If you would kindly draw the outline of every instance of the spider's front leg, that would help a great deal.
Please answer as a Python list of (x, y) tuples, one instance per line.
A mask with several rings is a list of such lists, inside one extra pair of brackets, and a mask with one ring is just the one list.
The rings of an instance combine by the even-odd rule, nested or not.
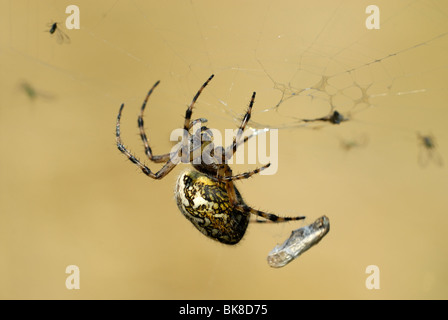
[(182, 161), (186, 163), (187, 161), (188, 163), (189, 152), (189, 148), (188, 144), (189, 138), (189, 131), (192, 126), (191, 115), (192, 117), (193, 108), (196, 102), (203, 90), (213, 78), (215, 74), (212, 74), (201, 87), (197, 92), (192, 101), (188, 107), (186, 111), (184, 119), (183, 136), (182, 151), (183, 149), (182, 156)]
[(165, 164), (160, 170), (156, 172), (152, 172), (148, 167), (141, 162), (124, 146), (121, 139), (120, 130), (120, 123), (122, 111), (124, 107), (124, 104), (122, 104), (119, 110), (117, 118), (116, 129), (116, 140), (118, 149), (124, 154), (125, 154), (130, 161), (135, 164), (141, 169), (143, 173), (150, 177), (154, 179), (161, 179), (167, 175), (180, 161), (180, 149), (172, 153)]
[(242, 179), (246, 179), (266, 169), (270, 166), (270, 163), (254, 170), (233, 176), (230, 168), (228, 167), (227, 162), (235, 153), (237, 149), (240, 145), (245, 143), (255, 135), (253, 134), (245, 137), (241, 140), (245, 128), (251, 117), (251, 111), (253, 107), (255, 99), (256, 93), (257, 92), (253, 92), (249, 105), (248, 109), (245, 114), (236, 135), (233, 140), (233, 142), (225, 151), (223, 147), (215, 149), (215, 156), (216, 160), (220, 163), (217, 175), (218, 180), (227, 182)]
[(254, 104), (255, 97), (257, 92), (253, 92), (249, 106), (247, 111), (243, 118), (239, 128), (236, 135), (233, 140), (233, 143), (230, 145), (222, 156), (223, 161), (225, 160), (229, 160), (235, 153), (237, 149), (240, 144), (244, 144), (247, 140), (253, 136), (253, 135), (248, 136), (243, 139), (243, 142), (240, 142), (242, 136), (246, 126), (250, 119), (251, 115), (251, 111)]
[(153, 155), (151, 147), (149, 145), (147, 137), (145, 132), (144, 125), (143, 115), (149, 98), (156, 87), (159, 85), (160, 81), (157, 81), (149, 91), (146, 96), (141, 108), (140, 114), (138, 118), (138, 126), (140, 133), (141, 138), (144, 145), (145, 153), (149, 159), (150, 160), (156, 163), (160, 163), (168, 161), (171, 155), (168, 153), (169, 154), (157, 155)]

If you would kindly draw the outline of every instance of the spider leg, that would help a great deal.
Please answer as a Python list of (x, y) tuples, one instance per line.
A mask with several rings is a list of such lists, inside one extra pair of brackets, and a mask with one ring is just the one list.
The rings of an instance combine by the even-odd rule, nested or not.
[(246, 126), (251, 116), (251, 112), (254, 102), (256, 92), (254, 92), (251, 98), (251, 100), (247, 111), (238, 130), (236, 137), (234, 137), (232, 145), (228, 147), (225, 151), (221, 151), (221, 155), (223, 162), (219, 167), (217, 175), (218, 180), (223, 181), (231, 181), (243, 179), (247, 179), (253, 175), (258, 173), (270, 166), (270, 163), (264, 166), (251, 171), (236, 175), (232, 175), (231, 170), (225, 162), (226, 159), (230, 159), (236, 151), (238, 146), (246, 142), (256, 134), (252, 134), (247, 136), (241, 141), (241, 137)]
[(239, 211), (247, 214), (251, 214), (265, 219), (268, 221), (263, 221), (257, 220), (257, 222), (271, 222), (275, 223), (286, 222), (291, 221), (302, 220), (306, 218), (305, 216), (287, 217), (283, 217), (270, 213), (268, 213), (263, 211), (257, 210), (248, 206), (245, 204), (237, 203), (236, 205), (235, 203), (235, 208)]
[(235, 175), (231, 176), (218, 177), (219, 180), (224, 181), (231, 181), (243, 179), (247, 179), (251, 177), (251, 176), (260, 172), (266, 169), (270, 166), (270, 162), (266, 165), (251, 171), (240, 174)]
[[(232, 177), (232, 170), (228, 165), (225, 164), (220, 166), (218, 170), (218, 174), (224, 182), (226, 186), (226, 191), (228, 195), (230, 201), (235, 209), (243, 213), (255, 215), (255, 216), (264, 218), (270, 222), (275, 222), (275, 223), (291, 221), (300, 220), (305, 219), (305, 216), (288, 217), (284, 217), (278, 216), (274, 214), (254, 209), (243, 203), (239, 202), (235, 191), (235, 187), (231, 178), (230, 181), (225, 181), (225, 177)], [(250, 173), (257, 171), (261, 171), (259, 168)], [(270, 165), (267, 165), (261, 168), (267, 168)], [(238, 177), (238, 175), (234, 177)]]
[(271, 221), (267, 220), (261, 220), (259, 216), (255, 216), (257, 217), (253, 219), (250, 219), (250, 222), (259, 223), (266, 223)]
[(170, 154), (156, 155), (152, 155), (152, 150), (149, 145), (147, 137), (145, 132), (143, 116), (146, 105), (149, 98), (155, 88), (159, 85), (160, 81), (157, 81), (149, 91), (142, 105), (140, 114), (138, 118), (138, 126), (140, 131), (140, 135), (144, 145), (145, 151), (145, 153), (150, 160), (157, 163), (166, 162), (170, 158)]
[(184, 128), (187, 132), (190, 128), (190, 123), (193, 107), (204, 88), (205, 88), (212, 79), (214, 77), (213, 73), (201, 87), (196, 94), (187, 109), (185, 116)]
[(191, 121), (192, 112), (194, 105), (196, 102), (202, 91), (208, 84), (214, 76), (213, 73), (201, 87), (196, 94), (188, 107), (186, 111), (184, 125), (183, 141), (182, 150), (183, 148), (182, 155), (182, 160), (187, 163), (189, 156), (188, 140), (189, 134), (189, 130), (192, 126)]
[(247, 111), (243, 118), (240, 126), (238, 130), (237, 135), (233, 138), (233, 142), (231, 146), (228, 147), (226, 151), (223, 155), (223, 160), (227, 159), (227, 160), (231, 158), (234, 154), (236, 151), (238, 146), (241, 144), (245, 143), (248, 139), (252, 137), (253, 135), (244, 138), (243, 142), (239, 143), (244, 130), (251, 116), (251, 111), (254, 103), (256, 92), (254, 92), (251, 98), (251, 100)]
[[(231, 148), (233, 148), (237, 149), (240, 145), (244, 144), (251, 138), (257, 135), (252, 133), (248, 136), (244, 137), (245, 138), (241, 141), (239, 141), (237, 142), (235, 147), (233, 145), (233, 144), (227, 147), (224, 154), (229, 155), (231, 151)], [(230, 156), (226, 156), (226, 159), (230, 159), (232, 157)]]
[(209, 121), (205, 118), (197, 118), (199, 119), (192, 120), (190, 123), (190, 127), (189, 129), (193, 127), (195, 124), (200, 123), (200, 124), (208, 122)]
[(180, 148), (175, 152), (171, 154), (171, 155), (163, 167), (157, 172), (152, 172), (146, 165), (141, 162), (128, 150), (126, 148), (122, 143), (120, 132), (120, 123), (122, 111), (124, 107), (124, 103), (120, 107), (119, 112), (117, 117), (116, 130), (116, 136), (117, 146), (120, 151), (127, 156), (130, 161), (135, 164), (141, 169), (143, 173), (150, 177), (154, 179), (161, 179), (169, 173), (179, 162), (179, 154)]

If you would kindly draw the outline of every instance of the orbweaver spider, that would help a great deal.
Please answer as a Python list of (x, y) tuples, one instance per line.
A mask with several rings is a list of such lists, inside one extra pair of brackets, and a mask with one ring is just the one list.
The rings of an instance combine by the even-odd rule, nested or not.
[[(175, 189), (175, 196), (178, 207), (184, 216), (203, 234), (222, 243), (232, 245), (238, 243), (243, 237), (248, 226), (250, 214), (266, 219), (259, 222), (281, 222), (304, 219), (304, 216), (290, 217), (280, 217), (276, 215), (254, 209), (246, 205), (240, 193), (234, 184), (234, 180), (246, 179), (270, 166), (268, 164), (249, 172), (233, 175), (231, 170), (226, 161), (232, 157), (239, 145), (246, 142), (251, 136), (247, 136), (241, 142), (242, 134), (251, 116), (251, 111), (255, 97), (254, 91), (247, 111), (242, 120), (239, 130), (232, 143), (225, 151), (223, 147), (214, 148), (211, 131), (203, 125), (191, 135), (190, 130), (197, 122), (204, 122), (208, 121), (202, 118), (191, 120), (192, 112), (194, 105), (202, 91), (208, 84), (214, 76), (213, 74), (200, 88), (189, 105), (185, 114), (183, 139), (175, 152), (159, 155), (153, 155), (144, 128), (143, 115), (148, 99), (160, 81), (155, 83), (146, 96), (138, 119), (138, 125), (147, 157), (155, 163), (165, 163), (159, 171), (154, 172), (127, 150), (122, 143), (120, 135), (120, 121), (124, 103), (119, 110), (116, 126), (116, 139), (118, 148), (129, 160), (140, 168), (144, 174), (154, 179), (162, 179), (180, 162), (191, 162), (194, 169), (186, 170), (178, 177)], [(198, 138), (205, 142), (200, 143), (201, 153), (197, 158), (196, 154)], [(210, 157), (206, 162), (203, 156), (205, 150), (209, 150)]]

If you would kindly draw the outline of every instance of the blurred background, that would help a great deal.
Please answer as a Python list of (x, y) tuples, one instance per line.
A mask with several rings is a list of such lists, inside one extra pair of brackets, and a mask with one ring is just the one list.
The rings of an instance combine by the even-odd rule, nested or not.
[[(443, 1), (374, 1), (380, 11), (380, 30), (366, 29), (368, 1), (153, 1), (131, 0), (87, 1), (0, 1), (0, 299), (426, 299), (448, 299), (447, 213), (448, 165), (447, 93), (448, 73), (448, 5)], [(122, 119), (122, 140), (141, 160), (145, 158), (136, 120), (146, 91), (159, 79), (161, 83), (149, 101), (144, 123), (155, 154), (167, 153), (173, 145), (169, 140), (171, 131), (182, 126), (185, 109), (201, 85), (212, 73), (216, 76), (200, 97), (192, 117), (207, 117), (209, 127), (220, 129), (236, 128), (254, 91), (258, 92), (250, 125), (254, 128), (279, 128), (278, 172), (274, 175), (258, 176), (236, 183), (249, 206), (283, 215), (307, 215), (306, 222), (249, 225), (245, 238), (237, 246), (226, 246), (204, 237), (180, 213), (172, 196), (176, 177), (188, 165), (180, 165), (164, 179), (157, 182), (145, 176), (115, 148), (115, 123), (120, 103), (125, 103)], [(330, 218), (331, 231), (318, 245), (282, 269), (272, 269), (265, 260), (270, 250), (288, 237), (290, 232), (325, 214)], [(80, 30), (65, 28), (66, 6), (76, 4), (80, 11)], [(366, 267), (375, 264), (380, 269), (380, 290), (366, 289)], [(68, 265), (78, 265), (80, 272), (80, 290), (68, 290), (65, 285)], [(323, 121), (305, 123), (301, 120), (326, 117), (336, 110), (349, 120), (338, 125)], [(236, 174), (263, 164), (232, 165)], [(58, 23), (54, 34), (49, 32), (53, 23)], [(161, 166), (145, 161), (153, 170)]]

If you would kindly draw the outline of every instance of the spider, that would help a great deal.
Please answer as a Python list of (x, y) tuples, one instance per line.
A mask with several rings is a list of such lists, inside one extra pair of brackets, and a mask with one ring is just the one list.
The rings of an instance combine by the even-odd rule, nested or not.
[[(211, 75), (198, 91), (186, 111), (183, 126), (183, 138), (179, 146), (173, 152), (160, 155), (154, 155), (148, 141), (144, 128), (143, 114), (148, 100), (154, 89), (159, 85), (160, 81), (156, 82), (147, 94), (142, 105), (138, 119), (138, 125), (146, 156), (154, 163), (165, 163), (159, 171), (154, 172), (137, 158), (123, 145), (120, 135), (120, 121), (124, 104), (120, 105), (116, 126), (116, 140), (118, 149), (133, 163), (139, 167), (145, 175), (157, 180), (163, 178), (172, 171), (175, 166), (181, 162), (191, 162), (193, 168), (185, 171), (179, 175), (175, 188), (175, 197), (178, 207), (183, 215), (202, 233), (208, 237), (225, 244), (232, 245), (237, 244), (243, 237), (248, 226), (251, 215), (264, 218), (258, 222), (282, 222), (305, 219), (305, 216), (287, 217), (281, 217), (274, 214), (257, 210), (247, 205), (235, 185), (234, 181), (248, 178), (269, 167), (270, 163), (254, 170), (240, 174), (234, 175), (227, 162), (236, 151), (238, 146), (247, 141), (252, 136), (247, 136), (242, 139), (242, 134), (251, 116), (251, 112), (255, 98), (255, 91), (253, 94), (248, 109), (243, 118), (241, 124), (232, 144), (225, 149), (221, 147), (214, 148), (211, 131), (203, 125), (192, 134), (190, 132), (194, 124), (207, 121), (202, 118), (191, 120), (193, 108), (200, 94), (215, 75)], [(195, 149), (198, 139), (202, 139), (200, 146), (201, 154), (196, 156)], [(203, 155), (205, 150), (209, 150), (210, 158), (206, 161)]]

